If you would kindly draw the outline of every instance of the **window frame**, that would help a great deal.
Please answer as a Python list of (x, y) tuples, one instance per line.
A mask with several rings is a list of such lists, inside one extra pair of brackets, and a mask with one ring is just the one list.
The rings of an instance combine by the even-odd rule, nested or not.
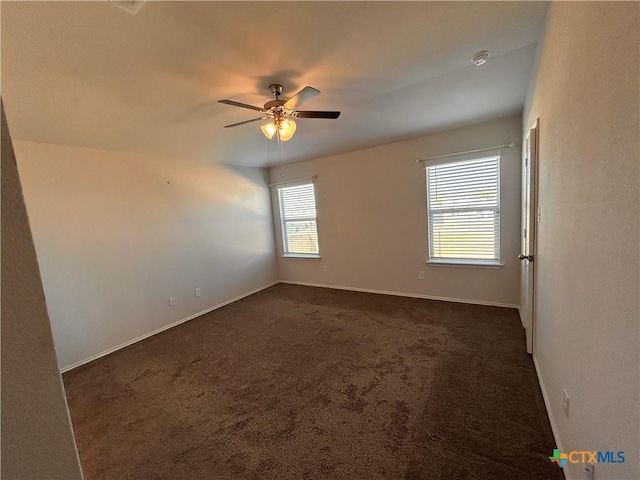
[[(315, 182), (291, 182), (276, 186), (276, 192), (278, 205), (280, 224), (282, 248), (282, 258), (307, 259), (320, 259), (320, 246), (318, 230)], [(312, 186), (315, 215), (312, 217), (308, 216), (285, 219), (284, 210), (284, 199), (281, 191), (289, 188), (307, 186)], [(316, 229), (316, 239), (318, 247), (318, 253), (308, 253), (290, 252), (286, 227), (289, 222), (301, 222), (299, 221), (314, 222)]]
[[(461, 155), (456, 155), (448, 158), (429, 161), (425, 163), (426, 214), (427, 228), (427, 259), (425, 263), (429, 266), (464, 267), (498, 269), (504, 266), (501, 260), (502, 251), (501, 246), (502, 213), (501, 206), (501, 152), (498, 150), (494, 151), (485, 151), (481, 153)], [(446, 258), (432, 257), (433, 242), (432, 227), (429, 192), (429, 167), (448, 164), (469, 162), (491, 158), (496, 158), (497, 162), (497, 206), (490, 208), (495, 211), (497, 225), (495, 228), (496, 232), (494, 244), (495, 259), (455, 258)], [(467, 206), (459, 210), (474, 211)], [(450, 209), (450, 211), (455, 211), (455, 209)]]

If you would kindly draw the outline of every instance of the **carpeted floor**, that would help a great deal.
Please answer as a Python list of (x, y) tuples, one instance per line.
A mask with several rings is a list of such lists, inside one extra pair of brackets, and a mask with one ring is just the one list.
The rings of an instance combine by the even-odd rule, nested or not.
[(563, 479), (561, 470), (547, 459), (555, 446), (531, 359), (525, 352), (525, 339), (516, 310), (280, 284), (157, 335), (63, 375), (86, 479), (222, 479), (429, 479)]

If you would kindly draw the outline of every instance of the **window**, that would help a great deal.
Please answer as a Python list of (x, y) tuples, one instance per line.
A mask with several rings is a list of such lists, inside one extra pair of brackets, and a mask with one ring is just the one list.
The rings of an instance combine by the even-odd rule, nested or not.
[(429, 262), (439, 263), (484, 264), (499, 264), (500, 212), (499, 187), (499, 155), (469, 160), (432, 164), (426, 167), (429, 246)]
[(282, 187), (278, 189), (284, 256), (315, 258), (319, 257), (319, 252), (316, 219), (316, 213), (314, 189), (314, 183), (308, 184)]

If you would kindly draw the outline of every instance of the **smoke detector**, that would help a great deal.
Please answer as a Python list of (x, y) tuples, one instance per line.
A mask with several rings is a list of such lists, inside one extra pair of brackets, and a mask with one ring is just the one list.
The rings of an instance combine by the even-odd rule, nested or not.
[(146, 0), (108, 0), (111, 4), (121, 9), (126, 11), (132, 15), (136, 14), (142, 6)]
[(488, 60), (490, 53), (489, 51), (485, 50), (477, 53), (471, 58), (471, 62), (476, 66), (480, 66), (486, 63)]

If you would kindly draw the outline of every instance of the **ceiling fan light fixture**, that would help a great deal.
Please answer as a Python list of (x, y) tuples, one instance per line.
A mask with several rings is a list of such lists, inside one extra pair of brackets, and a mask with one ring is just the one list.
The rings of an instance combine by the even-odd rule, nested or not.
[(279, 136), (282, 141), (286, 141), (290, 140), (293, 136), (295, 132), (297, 127), (295, 121), (288, 119), (286, 119), (281, 122), (278, 130)]
[(290, 140), (293, 136), (297, 127), (296, 122), (290, 119), (286, 118), (284, 119), (277, 119), (273, 122), (261, 126), (261, 130), (268, 139), (272, 139), (275, 134), (277, 133), (280, 140), (282, 141), (286, 141)]
[(263, 133), (268, 139), (272, 139), (277, 130), (277, 126), (273, 123), (269, 123), (265, 125), (260, 126)]

